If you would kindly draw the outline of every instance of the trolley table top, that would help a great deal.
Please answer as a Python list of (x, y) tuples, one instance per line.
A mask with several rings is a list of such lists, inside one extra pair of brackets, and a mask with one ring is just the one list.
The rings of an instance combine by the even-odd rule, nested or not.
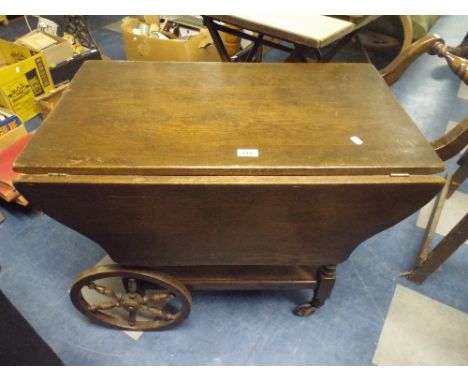
[(29, 174), (56, 173), (98, 175), (384, 175), (392, 173), (431, 174), (443, 170), (443, 164), (424, 137), (399, 104), (375, 68), (368, 64), (246, 64), (89, 61), (85, 63), (73, 80), (69, 90), (46, 120), (15, 164), (16, 171)]

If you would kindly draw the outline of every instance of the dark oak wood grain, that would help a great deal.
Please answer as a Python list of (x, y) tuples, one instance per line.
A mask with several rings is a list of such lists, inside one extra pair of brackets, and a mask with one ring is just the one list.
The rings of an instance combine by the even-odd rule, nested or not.
[(342, 263), (363, 240), (398, 222), (421, 207), (437, 194), (444, 182), (442, 178), (434, 176), (308, 177), (267, 176), (257, 177), (222, 176), (218, 177), (196, 176), (189, 177), (65, 176), (50, 176), (28, 175), (17, 179), (16, 186), (30, 201), (31, 205), (44, 210), (48, 215), (99, 243), (117, 263), (151, 267), (166, 265), (317, 265)]
[(170, 275), (181, 282), (191, 290), (246, 290), (253, 289), (257, 290), (270, 289), (313, 289), (317, 287), (317, 282), (316, 278), (317, 270), (315, 267), (295, 266), (185, 266), (174, 266), (170, 267), (160, 267), (154, 268), (159, 272), (165, 273)]
[[(65, 95), (34, 137), (34, 143), (25, 150), (15, 164), (16, 171), (26, 173), (53, 173), (111, 175), (366, 175), (398, 173), (423, 174), (435, 173), (443, 170), (443, 164), (397, 101), (375, 68), (369, 64), (254, 64), (231, 65), (226, 63), (170, 63), (89, 61), (84, 64)], [(259, 149), (259, 157), (237, 157), (238, 148)], [(364, 143), (355, 145), (350, 137), (357, 137)]]

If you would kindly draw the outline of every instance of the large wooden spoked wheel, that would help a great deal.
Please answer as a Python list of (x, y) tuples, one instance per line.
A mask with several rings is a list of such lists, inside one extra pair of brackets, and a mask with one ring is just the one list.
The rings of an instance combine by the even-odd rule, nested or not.
[[(191, 304), (191, 296), (185, 286), (168, 275), (142, 268), (131, 268), (115, 264), (92, 268), (80, 274), (70, 290), (70, 297), (75, 307), (81, 312), (90, 318), (104, 325), (120, 329), (144, 331), (168, 329), (182, 322), (190, 314)], [(138, 286), (144, 283), (144, 289)], [(126, 288), (122, 288), (125, 282)]]

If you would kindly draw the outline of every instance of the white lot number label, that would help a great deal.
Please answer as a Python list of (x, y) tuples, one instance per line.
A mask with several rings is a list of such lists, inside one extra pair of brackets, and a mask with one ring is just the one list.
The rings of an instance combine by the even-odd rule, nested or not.
[(259, 155), (259, 150), (257, 149), (237, 149), (237, 156), (240, 157), (258, 157)]

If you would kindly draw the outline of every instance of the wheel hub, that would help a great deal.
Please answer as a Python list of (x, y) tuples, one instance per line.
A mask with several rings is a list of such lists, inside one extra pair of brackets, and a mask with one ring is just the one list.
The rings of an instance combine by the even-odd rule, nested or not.
[(141, 306), (143, 302), (143, 298), (140, 294), (136, 293), (126, 293), (119, 302), (123, 308), (130, 312), (135, 311), (137, 311)]

